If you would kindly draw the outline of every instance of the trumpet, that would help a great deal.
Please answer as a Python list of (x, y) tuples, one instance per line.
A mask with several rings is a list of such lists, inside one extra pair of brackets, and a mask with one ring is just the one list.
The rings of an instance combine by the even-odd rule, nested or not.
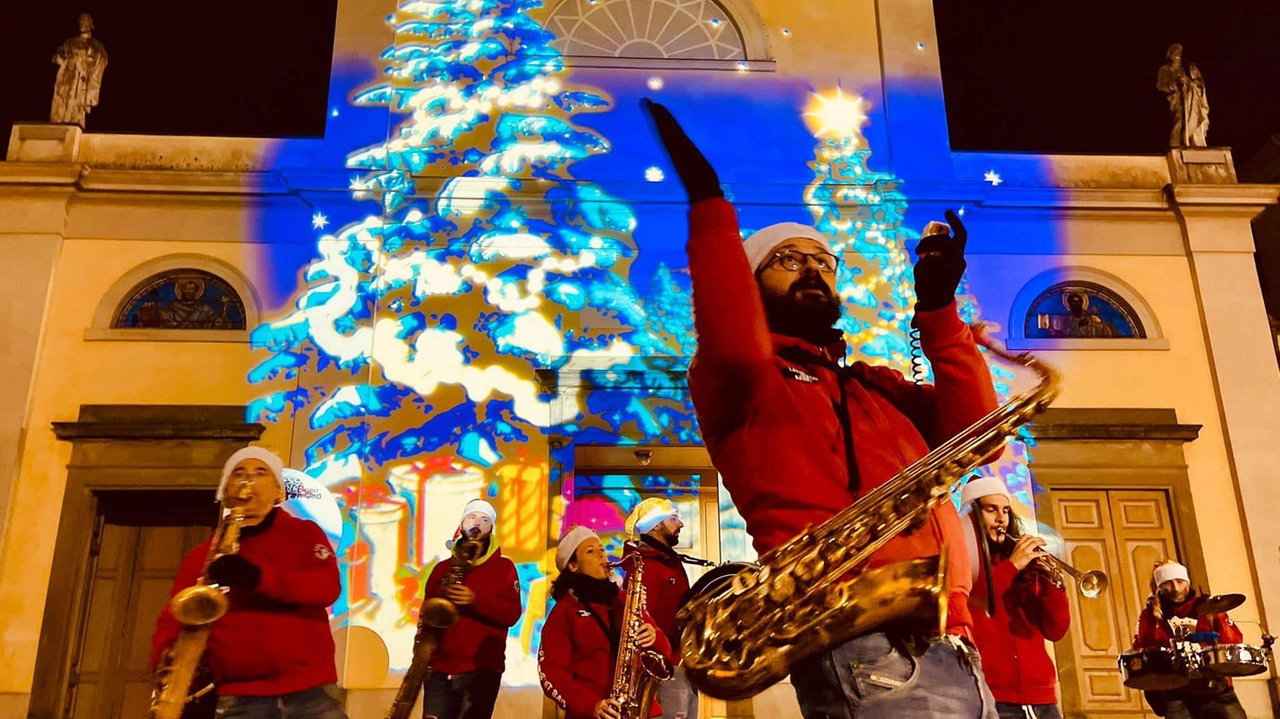
[(1041, 548), (1037, 548), (1036, 553), (1038, 559), (1044, 560), (1047, 565), (1045, 571), (1050, 572), (1057, 585), (1062, 586), (1062, 574), (1070, 575), (1077, 583), (1078, 592), (1084, 597), (1092, 599), (1096, 598), (1106, 591), (1109, 585), (1109, 580), (1106, 574), (1099, 570), (1090, 570), (1084, 573), (1063, 560)]

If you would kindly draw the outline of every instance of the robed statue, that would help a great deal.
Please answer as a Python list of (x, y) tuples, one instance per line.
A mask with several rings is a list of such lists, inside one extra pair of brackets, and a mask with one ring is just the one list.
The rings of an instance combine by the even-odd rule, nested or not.
[(1181, 44), (1172, 44), (1167, 51), (1167, 62), (1158, 71), (1157, 88), (1166, 94), (1173, 119), (1170, 141), (1171, 147), (1207, 147), (1208, 116), (1209, 109), (1203, 76), (1194, 63), (1184, 68), (1182, 61), (1183, 50)]
[(93, 22), (89, 14), (80, 14), (79, 19), (79, 35), (63, 42), (53, 57), (53, 63), (59, 66), (56, 79), (50, 117), (51, 122), (84, 126), (87, 113), (98, 104), (102, 78), (108, 59), (103, 43), (92, 37)]

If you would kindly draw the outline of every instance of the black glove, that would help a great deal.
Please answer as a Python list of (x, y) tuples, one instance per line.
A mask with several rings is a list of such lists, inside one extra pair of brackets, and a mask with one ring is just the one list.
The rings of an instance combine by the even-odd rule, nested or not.
[(945, 216), (953, 234), (941, 233), (931, 234), (920, 241), (916, 249), (918, 259), (914, 267), (914, 275), (917, 298), (916, 311), (930, 311), (940, 309), (954, 301), (955, 294), (967, 265), (964, 258), (964, 251), (967, 239), (967, 232), (959, 217), (953, 211), (947, 210)]
[(694, 143), (690, 139), (669, 111), (662, 105), (645, 98), (640, 103), (652, 120), (660, 140), (688, 195), (690, 204), (713, 197), (724, 197), (717, 173)]
[(208, 566), (207, 575), (212, 582), (222, 586), (251, 590), (257, 587), (261, 578), (261, 570), (253, 563), (241, 556), (234, 554), (227, 554), (216, 559)]

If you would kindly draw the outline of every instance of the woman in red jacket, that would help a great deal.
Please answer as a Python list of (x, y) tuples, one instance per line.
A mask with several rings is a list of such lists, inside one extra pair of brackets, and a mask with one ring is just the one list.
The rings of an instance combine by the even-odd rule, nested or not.
[(450, 560), (437, 563), (427, 581), (424, 596), (442, 596), (460, 609), (459, 621), (444, 632), (432, 658), (431, 673), (424, 686), (423, 719), (488, 719), (492, 716), (505, 666), (505, 649), (508, 630), (519, 621), (522, 610), (519, 580), (514, 563), (502, 554), (495, 536), (496, 511), (490, 503), (477, 498), (466, 505), (454, 542), (465, 533), (473, 540), (481, 542), (483, 550), (459, 584), (441, 587), (452, 565)]
[[(249, 447), (233, 453), (224, 466), (218, 497), (228, 506), (241, 506), (245, 514), (238, 553), (218, 557), (205, 571), (212, 582), (229, 589), (230, 609), (211, 626), (205, 656), (217, 693), (218, 719), (279, 719), (282, 715), (297, 719), (347, 719), (343, 707), (332, 695), (337, 682), (334, 645), (327, 608), (339, 597), (341, 577), (327, 537), (317, 524), (283, 512), (276, 506), (285, 499), (282, 459), (261, 447)], [(165, 605), (153, 637), (152, 667), (156, 667), (178, 636), (181, 626)], [(208, 540), (188, 553), (174, 583), (173, 593), (198, 583), (209, 548)], [(249, 486), (248, 500), (223, 495), (230, 482)]]
[[(556, 555), (556, 567), (561, 572), (551, 590), (555, 604), (543, 624), (538, 662), (543, 692), (565, 711), (565, 719), (619, 719), (618, 705), (609, 698), (617, 655), (625, 597), (611, 580), (609, 564), (598, 536), (585, 527), (573, 526), (560, 541)], [(672, 660), (671, 645), (645, 614), (647, 622), (638, 632), (637, 641), (641, 648), (652, 647)], [(662, 712), (656, 700), (651, 710), (651, 716)]]
[[(1001, 719), (1061, 719), (1056, 696), (1056, 669), (1045, 648), (1045, 640), (1058, 641), (1066, 634), (1070, 621), (1067, 598), (1063, 587), (1050, 581), (1044, 559), (1037, 559), (1037, 552), (1046, 542), (1037, 536), (1023, 535), (1018, 517), (1011, 512), (1009, 492), (1001, 480), (990, 476), (968, 481), (962, 492), (962, 504), (970, 507), (979, 530), (977, 541), (987, 542), (989, 562), (981, 562), (980, 574), (969, 600), (974, 622), (974, 636), (981, 655), (986, 680), (997, 702), (996, 709)], [(996, 600), (987, 602), (987, 586)]]
[[(1190, 587), (1188, 568), (1176, 562), (1168, 560), (1155, 565), (1151, 582), (1152, 593), (1139, 620), (1133, 648), (1140, 649), (1167, 646), (1176, 639), (1182, 639), (1192, 633), (1217, 633), (1217, 643), (1236, 644), (1243, 642), (1242, 634), (1225, 613), (1200, 615), (1197, 609), (1202, 598)], [(1239, 702), (1230, 679), (1215, 677), (1195, 678), (1187, 687), (1178, 690), (1144, 692), (1147, 701), (1157, 715), (1171, 719), (1245, 719), (1246, 714)]]

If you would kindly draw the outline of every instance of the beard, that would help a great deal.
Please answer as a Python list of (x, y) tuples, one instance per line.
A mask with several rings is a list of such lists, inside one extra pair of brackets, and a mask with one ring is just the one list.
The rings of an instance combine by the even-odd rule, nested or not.
[[(841, 303), (821, 278), (815, 273), (806, 273), (793, 282), (785, 293), (777, 294), (767, 291), (762, 292), (767, 323), (771, 331), (784, 335), (807, 341), (819, 347), (823, 347), (840, 338), (842, 332), (834, 326), (841, 318)], [(812, 293), (805, 290), (817, 290), (820, 294)]]

